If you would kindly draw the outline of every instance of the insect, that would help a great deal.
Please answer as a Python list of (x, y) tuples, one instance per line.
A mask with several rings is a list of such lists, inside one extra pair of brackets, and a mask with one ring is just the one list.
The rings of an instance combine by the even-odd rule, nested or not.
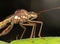
[(20, 10), (17, 10), (14, 12), (15, 13), (11, 15), (11, 16), (0, 22), (0, 29), (1, 29), (7, 25), (7, 23), (11, 22), (9, 23), (11, 23), (5, 30), (0, 33), (0, 37), (1, 36), (5, 35), (9, 33), (13, 27), (14, 24), (19, 24), (24, 30), (20, 38), (22, 38), (26, 30), (26, 27), (23, 26), (32, 26), (32, 31), (30, 37), (31, 39), (33, 36), (34, 35), (35, 36), (36, 23), (41, 23), (41, 28), (39, 29), (42, 29), (43, 22), (41, 21), (32, 21), (38, 17), (37, 13), (30, 11), (29, 13), (27, 10), (23, 9)]
[[(27, 10), (23, 9), (19, 10), (21, 9), (17, 10), (14, 12), (15, 13), (11, 15), (11, 16), (0, 22), (0, 29), (1, 29), (7, 25), (7, 23), (11, 22), (9, 23), (11, 23), (5, 30), (0, 33), (0, 37), (1, 36), (5, 35), (9, 33), (13, 27), (14, 24), (19, 24), (24, 30), (20, 38), (20, 40), (23, 36), (26, 30), (26, 27), (24, 26), (32, 26), (32, 31), (30, 37), (30, 38), (35, 37), (36, 24), (38, 23), (41, 24), (40, 29), (38, 35), (40, 38), (41, 36), (41, 34), (43, 23), (42, 21), (34, 21), (34, 19), (38, 18), (38, 13), (31, 11), (28, 12)], [(59, 9), (60, 7), (55, 7), (57, 8), (46, 9), (48, 10), (39, 11), (40, 14), (44, 12), (51, 11), (49, 10)]]

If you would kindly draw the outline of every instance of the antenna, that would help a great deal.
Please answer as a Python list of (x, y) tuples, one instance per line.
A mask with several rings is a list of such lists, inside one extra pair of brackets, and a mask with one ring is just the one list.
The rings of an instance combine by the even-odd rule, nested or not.
[(55, 7), (57, 8), (52, 8), (40, 11), (37, 11), (37, 13), (42, 13), (46, 12), (57, 9), (60, 9), (60, 7)]
[(54, 10), (59, 9), (60, 9), (60, 7), (54, 7), (56, 8), (52, 8), (40, 11), (36, 11), (36, 13), (37, 13), (39, 17), (36, 19), (39, 20), (41, 16), (39, 15), (42, 13)]

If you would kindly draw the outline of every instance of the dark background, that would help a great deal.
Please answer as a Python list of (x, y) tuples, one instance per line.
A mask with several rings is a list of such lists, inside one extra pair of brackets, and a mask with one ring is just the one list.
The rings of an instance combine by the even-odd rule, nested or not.
[[(0, 0), (0, 21), (4, 20), (6, 17), (14, 13), (14, 11), (18, 9), (22, 9), (22, 8), (27, 10), (30, 11), (31, 10), (36, 11), (40, 10), (40, 11), (51, 8), (59, 7), (60, 5), (60, 0)], [(49, 11), (47, 12), (41, 13), (39, 17), (40, 17), (40, 19), (38, 18), (40, 22), (41, 19), (44, 23), (42, 32), (42, 36), (46, 36), (44, 37), (49, 36), (60, 36), (60, 9), (56, 9), (56, 10)], [(18, 26), (20, 25), (14, 25), (14, 26), (10, 33), (4, 36), (2, 36), (1, 35), (0, 40), (9, 41), (11, 41), (16, 39), (16, 36), (20, 34), (21, 35), (23, 30), (22, 29), (22, 28)], [(25, 34), (23, 38), (29, 38), (31, 30), (32, 29), (28, 29)], [(27, 28), (28, 28), (28, 27), (27, 26)], [(29, 32), (29, 33), (28, 34), (28, 32)]]

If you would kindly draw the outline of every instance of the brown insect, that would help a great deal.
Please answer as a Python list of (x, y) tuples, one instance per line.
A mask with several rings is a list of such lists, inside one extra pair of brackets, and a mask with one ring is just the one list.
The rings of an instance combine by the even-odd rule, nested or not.
[[(33, 36), (33, 34), (35, 34), (36, 24), (37, 23), (41, 23), (41, 28), (39, 29), (42, 29), (43, 22), (41, 21), (32, 21), (38, 17), (37, 13), (30, 11), (31, 12), (26, 11), (28, 10), (22, 9), (20, 10), (15, 11), (15, 13), (11, 15), (11, 16), (4, 20), (0, 22), (0, 29), (6, 26), (6, 24), (10, 22), (11, 23), (5, 30), (0, 33), (0, 37), (1, 36), (8, 34), (13, 27), (14, 24), (19, 24), (24, 30), (20, 38), (22, 38), (26, 30), (26, 27), (23, 26), (32, 26), (32, 30), (30, 38), (34, 37)], [(40, 30), (39, 34), (41, 32)], [(40, 34), (39, 35), (40, 37)], [(35, 36), (35, 35), (34, 35), (34, 36)]]
[[(7, 25), (7, 23), (11, 22), (9, 23), (11, 23), (5, 30), (0, 33), (0, 37), (1, 36), (5, 35), (9, 33), (13, 27), (14, 24), (19, 24), (24, 30), (20, 38), (20, 40), (23, 36), (26, 30), (26, 27), (24, 26), (32, 26), (32, 31), (30, 37), (30, 38), (35, 37), (36, 24), (38, 23), (41, 24), (40, 29), (38, 35), (40, 38), (41, 36), (41, 34), (43, 23), (42, 21), (34, 21), (34, 19), (38, 18), (38, 13), (32, 11), (28, 12), (27, 10), (23, 9), (19, 10), (21, 9), (17, 10), (16, 10), (14, 14), (11, 15), (11, 16), (0, 22), (0, 29), (1, 29)], [(39, 10), (40, 14), (44, 12), (51, 11), (49, 10), (59, 9), (60, 7), (56, 7), (58, 8), (53, 8), (46, 10), (40, 11)]]

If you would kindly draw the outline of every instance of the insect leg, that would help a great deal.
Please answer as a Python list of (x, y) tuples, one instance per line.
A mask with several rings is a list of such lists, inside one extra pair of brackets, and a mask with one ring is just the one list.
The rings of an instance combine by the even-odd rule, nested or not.
[(26, 26), (25, 28), (20, 22), (19, 24), (24, 30), (20, 38), (21, 40), (26, 30)]
[(33, 26), (32, 31), (30, 37), (31, 38), (32, 38), (34, 33), (33, 33), (35, 28), (35, 24), (34, 23), (31, 23), (27, 24), (23, 24), (21, 25), (28, 26)]
[(30, 21), (29, 19), (29, 22), (40, 23), (41, 24), (38, 36), (41, 37), (41, 34), (43, 23), (42, 21)]
[(34, 28), (33, 37), (35, 38), (36, 26), (36, 24), (34, 24)]
[(37, 22), (41, 23), (40, 29), (38, 35), (40, 38), (41, 36), (42, 29), (43, 23), (44, 22), (39, 21)]
[(36, 27), (35, 29), (35, 24), (31, 25), (33, 26), (30, 38), (35, 37), (35, 33)]

